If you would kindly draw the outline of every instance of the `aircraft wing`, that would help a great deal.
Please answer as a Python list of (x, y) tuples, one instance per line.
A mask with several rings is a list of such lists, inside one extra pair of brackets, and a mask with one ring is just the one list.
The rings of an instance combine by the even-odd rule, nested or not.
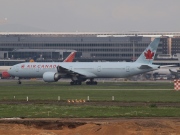
[(175, 74), (178, 74), (170, 69), (168, 70), (172, 73), (171, 74), (177, 75)]
[(64, 67), (60, 66), (58, 66), (57, 69), (58, 73), (64, 73), (62, 74), (66, 73), (67, 75), (74, 76), (82, 76), (86, 78), (87, 76), (87, 78), (91, 78), (96, 77), (96, 75), (90, 72), (89, 72), (82, 70), (74, 70), (68, 69)]
[(179, 79), (180, 78), (180, 74), (177, 72), (173, 71), (170, 69), (169, 68), (170, 73), (175, 76), (176, 79)]
[(138, 68), (141, 69), (148, 69), (153, 68), (151, 66), (147, 65), (142, 65)]

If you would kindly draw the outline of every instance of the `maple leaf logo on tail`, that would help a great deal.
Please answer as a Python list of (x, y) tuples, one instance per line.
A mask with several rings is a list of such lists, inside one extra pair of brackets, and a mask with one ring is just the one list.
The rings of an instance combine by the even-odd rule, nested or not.
[(153, 59), (154, 55), (154, 51), (153, 53), (150, 49), (145, 52), (144, 53), (145, 58), (146, 56), (146, 59), (150, 60)]

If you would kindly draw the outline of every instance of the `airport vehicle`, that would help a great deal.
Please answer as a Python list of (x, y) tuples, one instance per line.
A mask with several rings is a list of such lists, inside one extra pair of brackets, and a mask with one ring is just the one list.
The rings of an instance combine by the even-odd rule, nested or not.
[[(11, 66), (0, 66), (1, 76), (2, 79), (10, 78), (12, 76), (7, 72), (8, 68), (9, 70)], [(69, 55), (63, 62), (72, 62), (74, 59), (76, 52), (71, 52)], [(35, 61), (31, 59), (30, 62), (34, 62)]]
[(41, 63), (37, 62), (29, 63), (31, 62), (25, 63), (17, 64), (11, 67), (8, 71), (9, 74), (13, 76), (19, 77), (18, 82), (18, 84), (21, 84), (20, 78), (42, 78), (46, 82), (55, 82), (59, 80), (61, 78), (70, 78), (73, 80), (69, 83), (72, 85), (81, 85), (82, 82), (88, 80), (86, 79), (90, 79), (91, 80), (86, 82), (87, 85), (97, 85), (97, 82), (93, 80), (95, 79), (93, 78), (124, 78), (135, 75), (159, 69), (161, 67), (158, 65), (153, 65), (152, 62), (154, 58), (156, 51), (160, 41), (160, 38), (155, 38), (140, 56), (135, 62), (67, 62), (69, 63), (63, 62), (47, 62)]

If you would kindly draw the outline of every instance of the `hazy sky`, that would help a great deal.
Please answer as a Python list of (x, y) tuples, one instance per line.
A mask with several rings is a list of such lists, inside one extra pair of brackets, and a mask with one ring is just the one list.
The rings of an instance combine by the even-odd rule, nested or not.
[(77, 31), (82, 32), (103, 32), (107, 31), (111, 32), (134, 31), (180, 31), (180, 0), (0, 0), (0, 31), (45, 31), (68, 32), (73, 32)]

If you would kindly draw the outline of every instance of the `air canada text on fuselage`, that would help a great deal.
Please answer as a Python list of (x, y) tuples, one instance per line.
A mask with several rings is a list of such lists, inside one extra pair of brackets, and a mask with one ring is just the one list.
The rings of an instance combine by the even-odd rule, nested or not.
[(39, 65), (35, 64), (27, 64), (29, 65), (24, 64), (22, 65), (21, 66), (22, 70), (24, 68), (55, 68), (59, 65), (53, 64), (37, 64)]

